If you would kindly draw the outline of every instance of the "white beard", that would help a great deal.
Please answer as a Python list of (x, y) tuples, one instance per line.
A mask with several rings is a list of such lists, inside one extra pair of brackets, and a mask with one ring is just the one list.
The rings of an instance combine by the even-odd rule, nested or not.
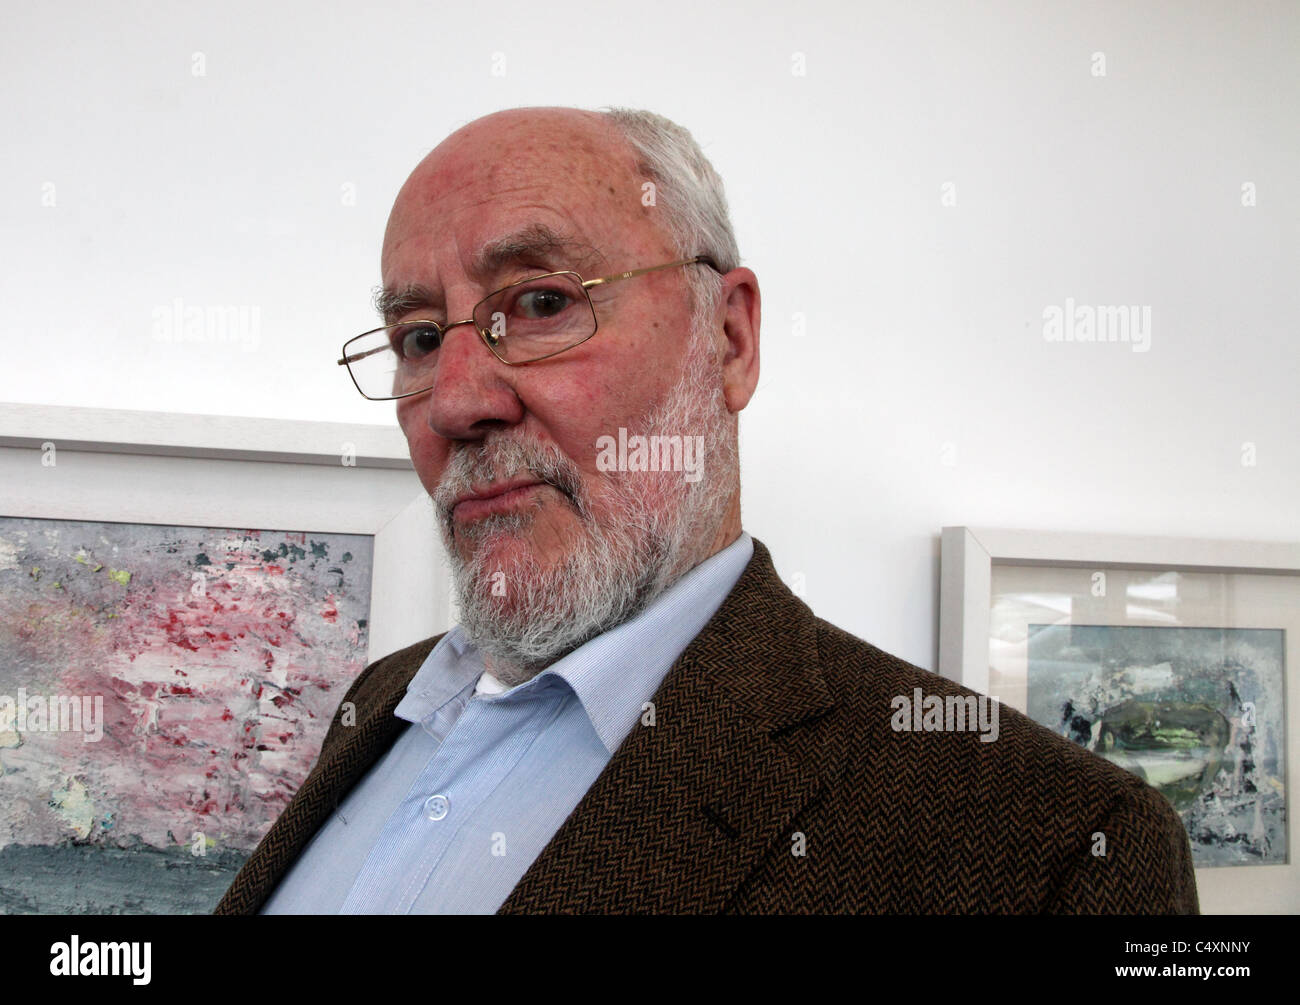
[[(462, 627), (485, 659), (489, 672), (509, 686), (521, 683), (582, 644), (638, 614), (680, 576), (706, 558), (739, 482), (735, 421), (724, 405), (720, 367), (708, 336), (692, 335), (679, 380), (630, 435), (703, 435), (703, 474), (697, 482), (686, 482), (682, 472), (607, 472), (609, 516), (598, 522), (591, 512), (586, 481), (575, 464), (554, 445), (525, 442), (495, 431), (454, 454), (434, 494), (443, 540), (449, 557)], [(456, 530), (451, 520), (451, 504), (473, 484), (488, 484), (527, 474), (556, 488), (576, 510), (582, 530), (570, 551), (553, 568), (543, 568), (530, 550), (508, 571), (489, 566), (490, 541), (501, 534), (528, 540), (540, 505), (532, 510), (486, 517)], [(473, 547), (470, 558), (461, 559), (456, 543)]]

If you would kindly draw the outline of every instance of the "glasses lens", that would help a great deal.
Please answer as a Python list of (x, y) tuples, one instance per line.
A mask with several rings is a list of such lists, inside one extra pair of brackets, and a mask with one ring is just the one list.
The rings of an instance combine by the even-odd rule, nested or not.
[(586, 292), (575, 274), (561, 273), (518, 283), (492, 294), (475, 308), (474, 321), (498, 356), (509, 363), (521, 363), (555, 354), (590, 338), (596, 329), (596, 319)]
[(349, 368), (359, 388), (365, 396), (378, 399), (393, 398), (423, 390), (433, 384), (432, 375), (442, 334), (435, 324), (417, 321), (392, 326), (365, 334), (347, 343), (345, 354)]

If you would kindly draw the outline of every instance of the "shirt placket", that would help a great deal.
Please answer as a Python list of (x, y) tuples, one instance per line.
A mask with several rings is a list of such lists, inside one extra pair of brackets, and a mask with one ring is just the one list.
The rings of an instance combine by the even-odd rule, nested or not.
[[(501, 699), (479, 699), (470, 701), (387, 823), (343, 905), (341, 913), (409, 913), (459, 833), (487, 797), (509, 775), (557, 712), (561, 702), (552, 694)], [(437, 712), (424, 727), (437, 736)], [(416, 863), (413, 868), (403, 868), (401, 863)]]

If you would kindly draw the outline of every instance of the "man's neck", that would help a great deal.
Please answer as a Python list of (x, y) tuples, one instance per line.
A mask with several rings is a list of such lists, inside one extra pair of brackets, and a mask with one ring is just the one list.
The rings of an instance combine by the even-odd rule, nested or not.
[(739, 492), (732, 497), (723, 518), (707, 549), (700, 549), (683, 561), (681, 568), (675, 570), (674, 580), (731, 545), (739, 538), (742, 530)]

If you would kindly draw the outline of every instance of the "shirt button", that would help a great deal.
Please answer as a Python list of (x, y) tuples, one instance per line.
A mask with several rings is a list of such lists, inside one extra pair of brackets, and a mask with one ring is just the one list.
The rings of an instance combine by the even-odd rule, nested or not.
[(438, 821), (446, 817), (449, 811), (449, 801), (445, 795), (437, 794), (428, 798), (424, 805), (426, 816), (433, 821)]

